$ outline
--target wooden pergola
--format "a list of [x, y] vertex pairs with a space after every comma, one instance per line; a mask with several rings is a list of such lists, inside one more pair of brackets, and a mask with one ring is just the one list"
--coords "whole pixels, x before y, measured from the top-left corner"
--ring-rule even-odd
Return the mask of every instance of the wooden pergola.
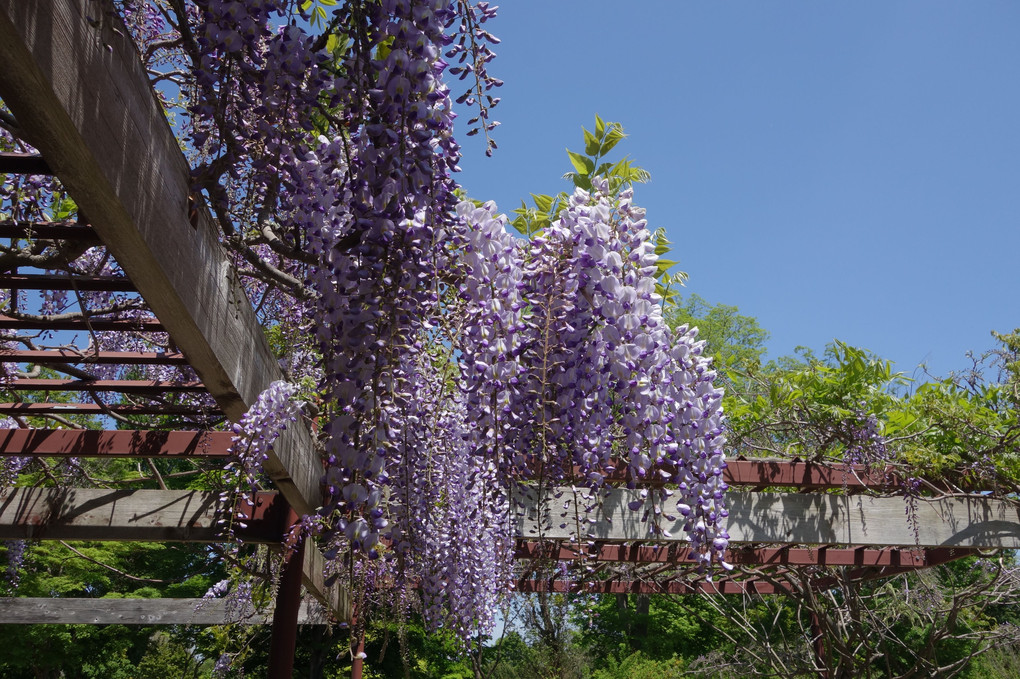
[[[168, 333], [176, 350], [163, 352], [83, 352], [23, 348], [5, 349], [0, 362], [86, 367], [97, 364], [191, 366], [200, 379], [184, 384], [131, 380], [13, 378], [2, 385], [6, 395], [34, 394], [0, 403], [0, 414], [18, 416], [121, 413], [216, 417], [237, 421], [267, 386], [283, 377], [209, 215], [191, 195], [189, 168], [126, 31], [87, 0], [0, 0], [0, 96], [40, 155], [0, 155], [0, 173], [55, 174], [81, 209], [76, 223], [0, 223], [0, 237], [85, 241], [106, 246], [126, 274], [125, 278], [47, 275], [0, 271], [0, 287], [12, 290], [100, 290], [139, 293], [153, 314], [143, 318], [27, 319], [13, 310], [0, 318], [0, 331], [61, 330], [96, 332]], [[730, 461], [726, 479], [737, 491], [729, 495], [730, 562], [771, 566], [840, 565], [856, 567], [859, 577], [880, 577], [944, 562], [987, 549], [1020, 548], [1020, 511], [1014, 504], [973, 493], [918, 501], [917, 534], [906, 524], [902, 497], [868, 495], [862, 491], [896, 487], [896, 480], [881, 470], [780, 460]], [[218, 542], [223, 539], [216, 522], [224, 510], [218, 494], [197, 491], [0, 488], [0, 539], [136, 540]], [[638, 492], [618, 487], [607, 492], [601, 510], [614, 520], [591, 525], [592, 538], [579, 546], [570, 528], [561, 528], [548, 503], [534, 497], [518, 523], [519, 559], [642, 564], [661, 576], [653, 582], [611, 577], [581, 582], [542, 578], [526, 569], [518, 591], [639, 592], [778, 592], [772, 583], [736, 576], [708, 580], [693, 573], [682, 538], [649, 540], [647, 525], [621, 510]], [[0, 429], [0, 456], [227, 458], [232, 436], [226, 432], [39, 429]], [[284, 431], [265, 467], [277, 490], [259, 494], [241, 536], [249, 543], [280, 544], [301, 515], [313, 512], [321, 502], [322, 465], [308, 427], [301, 423]], [[196, 601], [2, 599], [0, 620], [25, 623], [218, 624], [227, 621], [220, 603], [196, 608]], [[296, 625], [322, 622], [300, 599], [302, 585], [335, 620], [349, 621], [352, 612], [346, 594], [325, 584], [323, 555], [310, 541], [293, 550], [278, 591], [273, 619], [273, 676], [290, 676]], [[95, 395], [103, 393], [152, 395], [184, 392], [209, 394], [215, 407], [109, 404]], [[52, 392], [80, 394], [77, 402], [52, 402], [37, 396]]]

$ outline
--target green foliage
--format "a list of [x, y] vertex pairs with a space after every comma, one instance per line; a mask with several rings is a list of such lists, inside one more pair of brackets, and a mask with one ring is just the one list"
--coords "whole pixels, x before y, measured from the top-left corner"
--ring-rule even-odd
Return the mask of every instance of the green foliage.
[[[591, 191], [593, 177], [602, 177], [608, 181], [610, 195], [616, 195], [624, 188], [633, 184], [647, 182], [651, 176], [647, 171], [634, 165], [627, 157], [615, 162], [607, 161], [606, 157], [626, 136], [620, 123], [604, 121], [596, 114], [595, 133], [582, 127], [585, 153], [567, 150], [568, 159], [575, 171], [564, 174], [564, 178], [570, 180], [575, 187]], [[538, 234], [555, 219], [566, 202], [568, 193], [562, 192], [557, 195], [531, 194], [534, 206], [529, 208], [523, 200], [520, 207], [512, 212], [517, 216], [509, 223], [523, 235], [530, 238]]]
[[660, 672], [678, 671], [690, 661], [705, 653], [707, 648], [716, 647], [724, 641], [714, 628], [725, 622], [697, 597], [687, 598], [639, 595], [600, 595], [575, 608], [576, 640], [592, 659], [594, 668], [608, 671], [605, 677], [628, 676], [645, 676], [641, 674], [620, 674], [620, 672], [637, 672], [636, 668], [646, 668], [660, 665]]
[[678, 658], [672, 658], [668, 660], [656, 660], [646, 657], [640, 650], [618, 661], [611, 657], [608, 662], [606, 667], [595, 670], [592, 675], [592, 679], [681, 679], [687, 675], [684, 671], [684, 663]]
[[717, 369], [751, 370], [760, 366], [766, 350], [765, 344], [769, 338], [769, 333], [761, 327], [755, 318], [739, 314], [738, 307], [721, 304], [710, 304], [697, 294], [692, 294], [685, 299], [680, 299], [678, 295], [668, 309], [666, 318], [671, 327], [687, 324], [697, 326], [699, 330], [699, 339], [706, 341], [706, 352], [714, 358], [714, 364]]

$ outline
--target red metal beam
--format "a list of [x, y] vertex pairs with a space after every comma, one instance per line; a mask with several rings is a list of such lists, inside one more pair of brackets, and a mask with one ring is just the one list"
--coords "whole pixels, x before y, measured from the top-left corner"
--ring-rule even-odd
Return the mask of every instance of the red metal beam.
[[39, 391], [67, 391], [112, 392], [140, 395], [156, 395], [162, 393], [190, 393], [206, 391], [201, 382], [191, 382], [177, 383], [168, 381], [148, 380], [86, 380], [21, 378], [0, 383], [0, 390]]
[[[781, 565], [786, 566], [809, 565], [875, 567], [920, 568], [932, 566], [973, 553], [969, 548], [940, 547], [936, 548], [924, 548], [814, 547], [748, 547], [728, 550], [725, 558], [728, 563], [748, 565]], [[547, 559], [555, 561], [568, 561], [586, 559], [601, 562], [658, 563], [692, 564], [690, 548], [680, 545], [636, 545], [602, 544], [579, 549], [568, 545], [546, 544], [533, 541], [519, 541], [516, 553], [518, 559]]]
[[7, 349], [0, 347], [0, 362], [43, 364], [61, 363], [72, 364], [111, 364], [134, 365], [188, 365], [187, 359], [180, 352], [138, 352], [104, 351], [36, 350]]
[[54, 174], [43, 157], [37, 154], [10, 152], [2, 152], [0, 155], [0, 173], [5, 174], [21, 174], [52, 175]]
[[123, 415], [202, 415], [219, 414], [219, 409], [215, 406], [204, 408], [192, 406], [150, 404], [152, 405], [134, 405], [114, 404], [103, 406], [93, 403], [0, 403], [0, 414], [11, 415], [31, 416], [48, 414], [65, 415], [83, 414], [88, 415], [104, 415], [108, 411]]
[[107, 457], [141, 458], [146, 457], [228, 457], [233, 435], [229, 432], [195, 431], [76, 430], [14, 429], [0, 429], [0, 456]]
[[644, 581], [610, 580], [590, 582], [578, 582], [563, 580], [518, 580], [515, 585], [518, 592], [592, 593], [617, 594], [698, 594], [702, 593], [717, 594], [740, 594], [752, 592], [759, 594], [785, 593], [785, 591], [768, 582], [757, 580], [731, 580], [682, 582], [674, 581], [661, 583]]
[[898, 479], [889, 471], [882, 469], [868, 469], [862, 465], [834, 464], [784, 460], [738, 460], [727, 460], [727, 468], [724, 472], [724, 479], [731, 485], [778, 486], [794, 486], [803, 490], [813, 490], [837, 488], [885, 487], [898, 484]]
[[123, 292], [136, 292], [134, 285], [128, 278], [122, 276], [95, 276], [56, 274], [0, 274], [0, 288], [5, 288], [25, 290], [69, 290]]
[[[272, 624], [267, 677], [271, 679], [291, 679], [293, 672], [294, 657], [296, 646], [297, 626], [301, 603], [302, 574], [305, 544], [304, 540], [298, 537], [294, 546], [288, 548], [278, 587]], [[288, 512], [289, 533], [301, 535], [301, 517], [290, 508]]]
[[0, 238], [21, 238], [55, 240], [83, 240], [97, 243], [101, 242], [96, 232], [88, 225], [76, 222], [28, 222], [0, 221]]
[[97, 331], [152, 332], [165, 332], [162, 324], [154, 318], [133, 320], [119, 319], [106, 319], [92, 318], [86, 323], [84, 319], [78, 318], [71, 319], [42, 317], [38, 318], [15, 318], [0, 314], [0, 330], [35, 330], [58, 331], [85, 331], [91, 329]]

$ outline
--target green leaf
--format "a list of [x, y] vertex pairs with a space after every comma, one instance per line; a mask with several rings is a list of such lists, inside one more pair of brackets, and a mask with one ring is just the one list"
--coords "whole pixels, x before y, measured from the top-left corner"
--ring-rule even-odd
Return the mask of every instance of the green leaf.
[[660, 257], [668, 252], [672, 249], [672, 244], [666, 236], [665, 229], [660, 227], [653, 233], [653, 240], [655, 244], [654, 253]]
[[596, 121], [595, 134], [600, 140], [604, 137], [605, 133], [605, 123], [597, 113], [595, 119]]
[[599, 155], [605, 155], [626, 136], [618, 124], [614, 124], [609, 130], [605, 137], [605, 140], [602, 144], [599, 150]]
[[666, 273], [669, 269], [678, 264], [679, 263], [674, 261], [663, 259], [659, 259], [657, 262], [657, 277], [661, 276]]
[[306, 11], [314, 4], [314, 0], [304, 0], [304, 2], [302, 2], [301, 9], [302, 11]]
[[587, 175], [577, 174], [573, 176], [574, 185], [580, 188], [589, 191], [592, 189], [592, 184], [590, 179]]
[[578, 174], [583, 175], [590, 175], [594, 168], [594, 162], [589, 158], [581, 154], [576, 153], [568, 149], [567, 152], [571, 162]]
[[552, 196], [535, 194], [531, 194], [537, 208], [540, 211], [548, 214], [552, 208], [555, 199]]
[[596, 156], [599, 154], [600, 144], [600, 140], [594, 135], [586, 129], [582, 128], [584, 137], [585, 147], [585, 153], [589, 156]]
[[53, 205], [52, 212], [52, 221], [60, 222], [68, 220], [78, 209], [76, 204], [70, 197], [63, 197]]

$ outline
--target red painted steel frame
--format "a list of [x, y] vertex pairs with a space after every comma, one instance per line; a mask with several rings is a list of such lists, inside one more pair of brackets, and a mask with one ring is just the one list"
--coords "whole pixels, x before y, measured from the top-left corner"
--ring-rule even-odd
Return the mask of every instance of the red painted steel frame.
[[111, 457], [228, 457], [233, 435], [229, 432], [190, 431], [77, 430], [10, 429], [0, 429], [0, 456]]
[[0, 362], [40, 364], [59, 363], [76, 364], [161, 365], [188, 365], [187, 359], [180, 352], [142, 352], [100, 351], [96, 352], [63, 350], [24, 350], [0, 348]]
[[[974, 552], [969, 548], [940, 547], [936, 548], [916, 548], [818, 547], [748, 547], [728, 550], [725, 561], [735, 564], [760, 565], [808, 565], [919, 568], [939, 564]], [[680, 545], [666, 546], [603, 544], [588, 548], [577, 549], [568, 545], [553, 545], [530, 541], [519, 541], [517, 549], [517, 558], [545, 558], [556, 561], [567, 561], [585, 559], [603, 562], [658, 563], [692, 564], [690, 548]]]
[[0, 288], [14, 288], [22, 290], [72, 290], [122, 292], [135, 292], [135, 287], [128, 278], [121, 276], [93, 276], [58, 274], [0, 274]]
[[784, 591], [771, 583], [758, 580], [749, 581], [725, 580], [711, 582], [704, 580], [693, 582], [671, 582], [661, 583], [641, 581], [609, 580], [590, 582], [577, 582], [562, 580], [520, 580], [515, 584], [518, 592], [595, 593], [620, 594], [630, 593], [641, 594], [694, 594], [699, 593], [722, 594], [740, 594], [751, 592], [762, 594], [784, 593]]
[[0, 221], [0, 238], [24, 238], [54, 240], [81, 240], [98, 243], [100, 242], [98, 235], [90, 226], [81, 223], [69, 222], [24, 222]]
[[164, 405], [159, 404], [143, 405], [130, 405], [114, 404], [101, 406], [95, 403], [26, 403], [0, 403], [0, 414], [26, 416], [51, 414], [60, 415], [101, 415], [111, 412], [123, 415], [204, 415], [219, 414], [219, 408], [212, 406], [205, 408], [194, 406]]
[[35, 379], [19, 378], [0, 384], [0, 389], [7, 390], [40, 391], [70, 391], [113, 392], [142, 395], [153, 395], [170, 392], [203, 392], [206, 388], [199, 382], [182, 382], [139, 380], [82, 380], [60, 379]]
[[21, 174], [52, 175], [53, 173], [46, 161], [41, 155], [29, 153], [8, 152], [0, 153], [0, 173], [7, 174]]
[[93, 318], [87, 319], [75, 318], [71, 319], [58, 317], [26, 318], [18, 318], [0, 314], [0, 330], [33, 330], [56, 331], [89, 331], [156, 332], [165, 332], [164, 326], [154, 318], [133, 320], [119, 319]]
[[[297, 624], [301, 601], [301, 591], [303, 562], [305, 545], [304, 540], [299, 538], [289, 551], [280, 578], [273, 618], [267, 676], [271, 679], [288, 679], [292, 676], [297, 632]], [[287, 516], [289, 533], [300, 532], [301, 518], [293, 509], [288, 508]]]

